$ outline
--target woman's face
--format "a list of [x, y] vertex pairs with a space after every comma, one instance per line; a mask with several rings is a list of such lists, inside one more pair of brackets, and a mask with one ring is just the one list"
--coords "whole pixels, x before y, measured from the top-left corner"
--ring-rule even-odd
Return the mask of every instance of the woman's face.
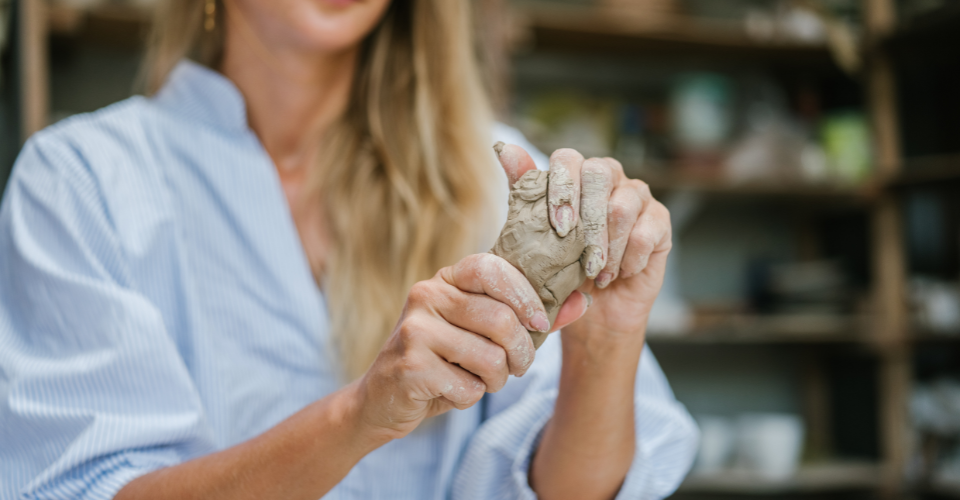
[[356, 47], [375, 27], [388, 7], [390, 0], [225, 0], [228, 17], [239, 13], [244, 23], [249, 25], [263, 44], [273, 46], [279, 43], [291, 49], [312, 52], [334, 53]]

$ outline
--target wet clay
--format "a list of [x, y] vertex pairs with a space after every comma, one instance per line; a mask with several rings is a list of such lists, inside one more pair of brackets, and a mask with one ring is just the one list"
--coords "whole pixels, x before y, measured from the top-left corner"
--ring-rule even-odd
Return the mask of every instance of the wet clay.
[[[582, 285], [586, 277], [580, 260], [586, 246], [583, 225], [579, 223], [563, 237], [559, 236], [549, 223], [547, 196], [549, 172], [532, 170], [527, 172], [511, 187], [508, 218], [491, 252], [503, 258], [520, 270], [530, 282], [543, 304], [552, 326], [563, 303], [570, 294]], [[538, 349], [549, 333], [530, 331], [534, 346]]]

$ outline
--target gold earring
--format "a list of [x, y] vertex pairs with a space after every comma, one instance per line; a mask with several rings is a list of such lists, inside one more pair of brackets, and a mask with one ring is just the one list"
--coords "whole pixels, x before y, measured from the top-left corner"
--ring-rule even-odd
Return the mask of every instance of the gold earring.
[[205, 4], [204, 8], [205, 16], [204, 27], [206, 32], [211, 32], [214, 30], [216, 23], [216, 0], [205, 0]]

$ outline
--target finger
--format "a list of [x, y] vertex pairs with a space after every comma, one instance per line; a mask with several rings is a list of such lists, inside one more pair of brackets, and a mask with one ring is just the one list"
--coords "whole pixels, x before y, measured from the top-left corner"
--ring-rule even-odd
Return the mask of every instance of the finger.
[[498, 159], [508, 178], [509, 184], [512, 190], [513, 185], [528, 171], [536, 169], [536, 166], [533, 160], [525, 150], [519, 146], [501, 142], [497, 142], [493, 147]]
[[584, 315], [592, 303], [593, 300], [590, 294], [579, 291], [575, 291], [567, 299], [561, 307], [554, 324], [554, 328], [559, 330], [575, 321]]
[[491, 254], [476, 254], [466, 257], [453, 266], [441, 269], [439, 273], [443, 280], [465, 292], [486, 294], [492, 298], [505, 304], [511, 308], [526, 329], [547, 333], [551, 327], [542, 303], [530, 283], [522, 273], [502, 258]]
[[583, 163], [581, 178], [582, 189], [580, 214], [582, 219], [586, 244], [583, 263], [587, 278], [595, 278], [605, 266], [608, 247], [607, 214], [608, 201], [613, 187], [614, 172], [604, 159], [592, 158]]
[[626, 182], [614, 190], [610, 197], [607, 212], [607, 226], [609, 247], [607, 253], [607, 261], [603, 269], [597, 276], [595, 282], [599, 288], [604, 288], [618, 276], [621, 263], [633, 228], [637, 222], [643, 206], [642, 201], [636, 187], [630, 182]]
[[605, 157], [603, 158], [614, 172], [614, 176], [620, 180], [615, 180], [615, 186], [619, 184], [622, 180], [626, 180], [627, 178], [624, 172], [622, 164], [617, 160], [613, 158], [609, 157]]
[[441, 398], [445, 399], [458, 409], [466, 409], [477, 403], [483, 396], [486, 391], [486, 386], [482, 380], [464, 369], [438, 358], [439, 363], [437, 368], [427, 382], [429, 393], [435, 398]]
[[449, 323], [464, 330], [486, 338], [505, 354], [508, 373], [521, 377], [533, 362], [535, 350], [531, 336], [510, 307], [485, 295], [463, 292], [448, 284], [455, 292], [450, 295], [449, 305], [437, 308], [441, 316]]
[[640, 215], [637, 223], [631, 232], [620, 268], [620, 278], [629, 278], [643, 271], [649, 263], [651, 256], [658, 253], [665, 254], [671, 247], [671, 229], [668, 210], [658, 201], [651, 199]]
[[428, 347], [449, 363], [454, 363], [479, 378], [484, 383], [486, 392], [497, 392], [506, 384], [509, 375], [505, 350], [499, 345], [484, 337], [457, 327], [435, 316], [431, 337], [428, 341]]
[[559, 236], [564, 237], [577, 225], [579, 219], [580, 205], [580, 187], [581, 169], [584, 159], [580, 153], [572, 149], [558, 149], [550, 156], [550, 170], [548, 186], [548, 196], [549, 218], [551, 224]]

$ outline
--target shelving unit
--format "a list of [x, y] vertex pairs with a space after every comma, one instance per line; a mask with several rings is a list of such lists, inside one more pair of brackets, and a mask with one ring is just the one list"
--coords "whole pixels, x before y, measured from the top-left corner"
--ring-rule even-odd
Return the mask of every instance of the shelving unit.
[[805, 493], [815, 493], [827, 491], [868, 491], [876, 489], [881, 481], [881, 469], [874, 464], [853, 462], [851, 463], [830, 463], [806, 466], [802, 468], [792, 477], [771, 479], [748, 472], [736, 471], [704, 475], [691, 475], [680, 488], [680, 493], [717, 493], [747, 495], [775, 495]]
[[791, 65], [807, 65], [832, 66], [829, 49], [824, 45], [777, 41], [760, 41], [750, 37], [740, 24], [722, 22], [698, 21], [682, 18], [671, 18], [651, 20], [625, 9], [606, 9], [559, 5], [555, 4], [529, 4], [518, 9], [518, 16], [526, 33], [525, 38], [532, 38], [536, 48], [568, 51], [589, 52], [603, 51], [613, 53], [667, 57], [682, 54], [729, 60], [735, 59], [766, 62], [789, 59]]
[[[875, 381], [879, 416], [878, 440], [880, 461], [873, 463], [830, 463], [804, 469], [788, 480], [770, 482], [738, 473], [688, 477], [677, 496], [811, 494], [858, 490], [872, 492], [886, 499], [934, 492], [913, 490], [905, 481], [906, 464], [913, 451], [907, 411], [912, 380], [914, 346], [960, 344], [960, 337], [920, 331], [910, 325], [907, 295], [907, 275], [901, 193], [911, 187], [960, 182], [960, 155], [904, 159], [900, 143], [895, 57], [900, 55], [923, 56], [924, 50], [942, 44], [960, 45], [960, 3], [897, 27], [895, 0], [863, 0], [863, 70], [860, 76], [873, 133], [875, 168], [871, 179], [859, 186], [778, 182], [733, 183], [724, 179], [674, 174], [645, 174], [641, 176], [658, 196], [680, 191], [694, 191], [710, 202], [730, 200], [764, 207], [776, 202], [806, 213], [833, 206], [862, 211], [870, 220], [871, 281], [871, 313], [863, 317], [832, 317], [824, 318], [725, 314], [710, 318], [698, 317], [693, 330], [684, 335], [648, 334], [648, 341], [655, 350], [706, 349], [796, 349], [808, 367], [802, 383], [812, 446], [824, 447], [828, 391], [819, 352], [844, 345], [869, 352], [876, 361]], [[537, 51], [588, 57], [592, 54], [621, 55], [633, 62], [690, 60], [710, 66], [718, 61], [740, 67], [754, 65], [780, 69], [786, 67], [819, 73], [840, 73], [827, 46], [752, 40], [739, 24], [697, 21], [681, 17], [651, 20], [609, 9], [579, 5], [524, 3], [515, 6], [519, 29], [517, 50], [524, 55]], [[943, 486], [934, 488], [936, 495], [951, 497], [960, 493]]]
[[698, 323], [691, 331], [680, 334], [659, 334], [655, 331], [648, 333], [648, 341], [652, 344], [795, 344], [822, 343], [867, 343], [872, 341], [869, 317], [823, 315], [817, 316], [805, 314], [803, 315], [722, 315], [711, 318], [698, 318]]
[[[872, 314], [868, 316], [796, 317], [727, 314], [700, 318], [692, 332], [683, 336], [649, 335], [650, 345], [675, 349], [751, 348], [792, 349], [814, 359], [823, 350], [848, 346], [869, 351], [877, 360], [875, 379], [879, 400], [881, 459], [875, 463], [832, 462], [804, 467], [794, 478], [770, 482], [748, 475], [691, 476], [681, 487], [680, 494], [775, 495], [861, 490], [875, 492], [885, 499], [901, 498], [910, 488], [904, 481], [904, 471], [913, 446], [907, 416], [915, 346], [933, 343], [960, 344], [960, 335], [946, 336], [920, 331], [910, 325], [906, 294], [907, 275], [901, 195], [906, 188], [960, 181], [960, 154], [904, 159], [900, 145], [895, 69], [896, 57], [941, 44], [960, 42], [960, 5], [910, 23], [898, 31], [893, 0], [863, 0], [865, 19], [864, 70], [862, 80], [867, 92], [875, 145], [875, 176], [859, 186], [760, 182], [737, 184], [720, 179], [670, 174], [644, 177], [656, 194], [693, 190], [710, 200], [734, 200], [745, 203], [786, 204], [811, 211], [829, 207], [851, 208], [869, 214], [871, 221]], [[510, 51], [548, 51], [567, 54], [612, 54], [659, 60], [688, 59], [796, 68], [822, 73], [840, 73], [827, 46], [753, 40], [736, 24], [675, 19], [651, 21], [619, 11], [527, 3], [513, 7], [505, 0], [480, 0], [479, 9], [485, 28], [481, 34], [492, 77], [491, 86], [501, 102], [511, 85]], [[114, 3], [90, 10], [50, 6], [46, 0], [22, 0], [19, 15], [23, 97], [22, 128], [24, 139], [47, 124], [50, 116], [50, 64], [47, 57], [50, 37], [92, 41], [127, 47], [139, 45], [150, 20], [146, 11]], [[820, 362], [813, 360], [803, 375], [804, 399], [808, 407], [811, 441], [823, 444], [828, 387]], [[917, 493], [960, 499], [960, 487], [936, 485]], [[505, 29], [507, 18], [514, 19], [516, 31]]]
[[785, 203], [820, 203], [831, 206], [866, 206], [878, 197], [881, 187], [872, 183], [861, 185], [847, 185], [828, 183], [816, 184], [812, 183], [763, 181], [733, 182], [725, 178], [714, 178], [695, 176], [669, 175], [645, 175], [641, 177], [654, 192], [690, 191], [714, 198], [733, 198], [743, 200], [779, 200]]

